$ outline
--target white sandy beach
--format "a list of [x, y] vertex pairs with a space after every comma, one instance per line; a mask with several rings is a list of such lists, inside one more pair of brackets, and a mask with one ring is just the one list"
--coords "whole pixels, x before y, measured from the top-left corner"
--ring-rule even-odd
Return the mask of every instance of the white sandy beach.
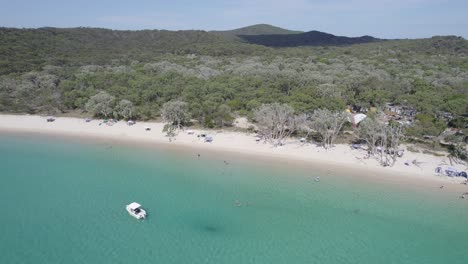
[[[46, 122], [46, 117], [33, 115], [0, 115], [0, 131], [36, 133], [86, 137], [103, 138], [121, 141], [128, 141], [149, 142], [179, 146], [225, 151], [240, 154], [256, 155], [267, 158], [271, 157], [323, 165], [333, 167], [339, 167], [351, 170], [357, 170], [377, 174], [393, 175], [398, 178], [403, 177], [407, 179], [425, 181], [437, 181], [449, 184], [458, 184], [464, 180], [460, 177], [454, 178], [439, 176], [434, 173], [435, 167], [441, 165], [446, 166], [450, 165], [460, 170], [467, 170], [465, 165], [455, 164], [451, 165], [448, 158], [406, 151], [403, 157], [399, 159], [393, 167], [381, 167], [375, 159], [365, 159], [366, 152], [362, 150], [353, 150], [347, 145], [338, 145], [330, 150], [325, 150], [312, 144], [304, 144], [294, 139], [289, 140], [284, 146], [276, 148], [268, 144], [255, 142], [255, 135], [236, 132], [194, 130], [194, 134], [190, 135], [185, 132], [180, 132], [175, 139], [170, 142], [162, 131], [163, 123], [138, 122], [130, 127], [126, 122], [121, 121], [111, 126], [100, 124], [103, 120], [93, 120], [88, 123], [84, 119], [64, 117], [59, 117], [53, 122]], [[213, 137], [213, 143], [207, 143], [201, 138], [196, 136], [202, 132]], [[412, 160], [418, 160], [418, 166], [412, 164]], [[150, 127], [151, 131], [145, 131], [144, 127]], [[404, 165], [409, 161], [410, 165]]]

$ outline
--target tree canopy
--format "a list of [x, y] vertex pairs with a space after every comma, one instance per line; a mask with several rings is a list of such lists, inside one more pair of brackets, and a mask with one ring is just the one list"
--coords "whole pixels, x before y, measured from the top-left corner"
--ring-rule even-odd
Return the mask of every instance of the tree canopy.
[[[289, 105], [297, 115], [323, 109], [340, 112], [350, 106], [366, 109], [375, 108], [383, 110], [388, 102], [415, 108], [420, 115], [414, 128], [407, 131], [415, 135], [436, 134], [448, 126], [446, 121], [433, 122], [441, 112], [448, 112], [463, 122], [451, 122], [462, 129], [466, 126], [463, 118], [468, 112], [468, 41], [458, 37], [437, 37], [413, 40], [393, 40], [344, 46], [273, 48], [250, 44], [237, 39], [226, 38], [215, 32], [193, 31], [176, 32], [152, 30], [126, 31], [86, 28], [64, 29], [49, 28], [33, 29], [18, 29], [0, 28], [0, 111], [20, 113], [58, 113], [88, 111], [99, 116], [107, 117], [151, 119], [160, 117], [164, 104], [175, 100], [186, 101], [189, 115], [206, 127], [228, 126], [236, 115], [253, 117], [254, 111], [262, 105], [276, 103]], [[298, 33], [266, 28], [289, 35]]]

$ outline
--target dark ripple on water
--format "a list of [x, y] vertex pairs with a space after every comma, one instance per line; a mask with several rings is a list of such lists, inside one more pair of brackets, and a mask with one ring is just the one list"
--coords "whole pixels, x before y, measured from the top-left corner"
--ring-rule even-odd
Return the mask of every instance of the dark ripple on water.
[[219, 234], [223, 232], [223, 228], [220, 226], [216, 224], [207, 222], [195, 222], [193, 226], [194, 229], [199, 232], [207, 234]]

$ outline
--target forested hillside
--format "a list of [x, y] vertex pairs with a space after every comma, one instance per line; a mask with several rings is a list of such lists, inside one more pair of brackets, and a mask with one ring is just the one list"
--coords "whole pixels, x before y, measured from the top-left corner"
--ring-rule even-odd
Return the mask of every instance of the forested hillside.
[[117, 61], [126, 64], [134, 60], [149, 62], [165, 54], [189, 54], [193, 53], [206, 55], [219, 56], [248, 54], [265, 52], [265, 48], [257, 46], [233, 42], [217, 35], [202, 31], [175, 31], [157, 30], [123, 31], [89, 28], [82, 28], [60, 29], [56, 28], [22, 29], [0, 28], [0, 74], [37, 70], [46, 65], [71, 66], [95, 64], [104, 65]]
[[369, 36], [355, 37], [347, 37], [339, 36], [317, 31], [304, 32], [306, 33], [290, 34], [286, 35], [282, 34], [247, 35], [239, 34], [239, 37], [249, 43], [273, 47], [288, 47], [311, 46], [339, 46], [357, 44], [381, 41], [381, 40]]
[[73, 111], [84, 111], [86, 102], [95, 94], [105, 91], [119, 101], [128, 99], [135, 108], [135, 118], [149, 119], [159, 117], [161, 106], [168, 101], [178, 99], [188, 102], [192, 117], [199, 120], [202, 125], [214, 127], [227, 123], [235, 115], [250, 115], [252, 111], [263, 103], [279, 102], [289, 104], [298, 112], [309, 112], [319, 108], [344, 110], [349, 104], [365, 108], [374, 107], [382, 110], [387, 102], [415, 107], [419, 113], [430, 117], [428, 122], [437, 122], [437, 112], [446, 111], [456, 116], [466, 115], [468, 111], [468, 42], [460, 37], [439, 37], [415, 40], [395, 40], [355, 45], [318, 47], [272, 48], [227, 39], [216, 34], [202, 31], [120, 31], [88, 28], [66, 29], [43, 28], [39, 29], [10, 29], [2, 28], [0, 34], [0, 112], [46, 113], [50, 114]]

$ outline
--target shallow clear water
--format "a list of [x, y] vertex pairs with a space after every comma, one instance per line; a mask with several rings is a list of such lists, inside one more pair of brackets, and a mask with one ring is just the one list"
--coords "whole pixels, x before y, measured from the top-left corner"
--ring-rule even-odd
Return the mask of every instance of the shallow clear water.
[[[368, 183], [349, 177], [330, 176], [315, 170], [264, 162], [243, 160], [226, 155], [203, 153], [198, 160], [195, 150], [173, 151], [162, 148], [134, 148], [106, 143], [86, 143], [40, 136], [0, 135], [0, 199], [1, 203], [0, 224], [0, 263], [273, 263], [468, 263], [468, 203], [454, 198], [422, 192], [411, 192], [387, 186]], [[150, 215], [146, 221], [139, 221], [129, 216], [124, 209], [125, 205], [134, 201], [141, 203]], [[319, 183], [313, 181], [314, 176], [322, 176]]]

